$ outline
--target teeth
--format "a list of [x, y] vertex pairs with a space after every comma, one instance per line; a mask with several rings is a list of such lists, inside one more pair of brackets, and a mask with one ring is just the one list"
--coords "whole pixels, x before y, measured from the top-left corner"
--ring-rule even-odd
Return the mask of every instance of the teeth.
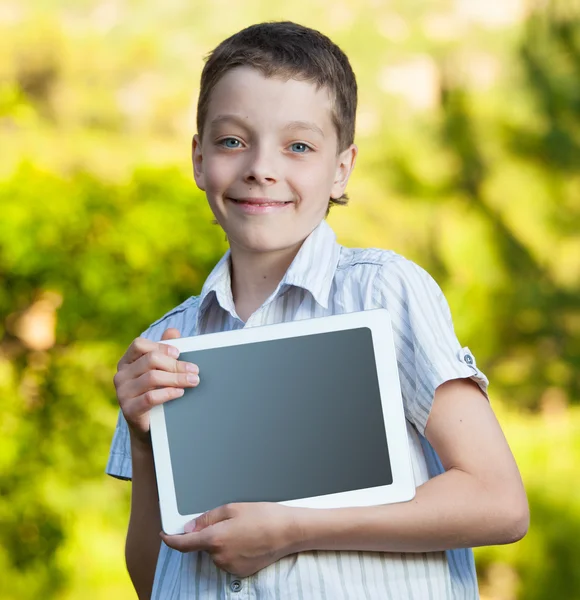
[[288, 202], [281, 202], [261, 203], [255, 203], [243, 201], [236, 200], [237, 203], [241, 203], [250, 205], [263, 207], [266, 206], [275, 206], [279, 204], [288, 204]]

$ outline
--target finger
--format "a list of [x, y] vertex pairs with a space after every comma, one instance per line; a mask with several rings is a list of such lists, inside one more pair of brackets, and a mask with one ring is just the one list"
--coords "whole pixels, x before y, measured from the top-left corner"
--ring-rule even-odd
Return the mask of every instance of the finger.
[[161, 531], [160, 535], [165, 544], [170, 547], [181, 552], [203, 551], [210, 552], [211, 550], [211, 545], [205, 532], [188, 533], [179, 535], [168, 535]]
[[158, 370], [152, 370], [145, 373], [133, 381], [138, 393], [144, 393], [150, 390], [169, 387], [184, 388], [193, 387], [199, 384], [199, 377], [197, 373], [184, 372], [174, 373]]
[[[163, 333], [161, 339], [162, 341], [166, 341], [172, 339], [177, 339], [181, 337], [179, 330], [175, 328], [167, 328]], [[173, 346], [170, 347], [173, 348], [178, 352], [177, 356], [174, 356], [174, 353], [170, 355], [175, 357], [176, 359], [179, 355], [179, 350]]]
[[128, 419], [141, 416], [147, 413], [154, 407], [184, 396], [184, 388], [167, 387], [148, 391], [126, 402], [122, 407]]
[[138, 337], [131, 343], [124, 354], [119, 361], [117, 367], [119, 371], [122, 367], [133, 362], [148, 352], [153, 350], [156, 344], [156, 343], [141, 337]]
[[158, 350], [154, 350], [141, 357], [133, 363], [127, 366], [122, 372], [123, 379], [136, 379], [144, 374], [148, 372], [157, 370], [172, 373], [188, 373], [199, 374], [199, 367], [191, 362], [185, 361], [179, 361], [163, 352]]
[[170, 373], [158, 370], [153, 370], [145, 373], [135, 379], [131, 379], [124, 383], [118, 390], [118, 396], [126, 399], [135, 398], [149, 394], [150, 396], [144, 400], [153, 405], [169, 400], [164, 395], [156, 394], [151, 395], [154, 392], [162, 390], [175, 388], [179, 389], [192, 388], [197, 386], [200, 380], [198, 375], [194, 373]]
[[176, 339], [181, 337], [181, 335], [178, 329], [174, 328], [169, 328], [164, 331], [164, 332], [161, 339], [164, 341], [172, 339]]
[[157, 351], [177, 359], [179, 355], [179, 350], [173, 346], [152, 341], [145, 338], [139, 337], [134, 340], [118, 363], [118, 370], [134, 362], [146, 354], [153, 351]]
[[211, 510], [204, 513], [195, 519], [187, 523], [185, 527], [186, 532], [199, 532], [206, 528], [219, 522], [233, 518], [233, 512], [235, 509], [230, 504], [224, 505]]
[[[155, 387], [173, 386], [188, 387], [186, 375], [200, 376], [198, 365], [185, 361], [178, 361], [162, 352], [154, 351], [146, 354], [133, 363], [127, 365], [116, 373], [114, 377], [114, 383], [119, 399], [135, 397]], [[158, 384], [153, 380], [148, 387], [148, 382], [138, 378], [155, 371], [164, 371], [182, 376], [172, 383], [167, 379], [160, 380]], [[197, 381], [190, 382], [194, 385], [200, 381], [198, 376]]]

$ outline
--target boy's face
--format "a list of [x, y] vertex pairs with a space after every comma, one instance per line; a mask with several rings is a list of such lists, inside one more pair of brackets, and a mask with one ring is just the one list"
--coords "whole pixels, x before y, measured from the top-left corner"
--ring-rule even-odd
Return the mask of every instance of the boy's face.
[[214, 215], [227, 234], [232, 251], [273, 252], [296, 247], [312, 232], [325, 216], [330, 197], [339, 198], [343, 193], [355, 160], [357, 150], [354, 145], [339, 154], [337, 135], [331, 117], [332, 103], [328, 91], [308, 82], [264, 77], [259, 71], [248, 67], [238, 67], [226, 73], [212, 91], [202, 139], [195, 135], [193, 142], [193, 161], [196, 184], [205, 192]]

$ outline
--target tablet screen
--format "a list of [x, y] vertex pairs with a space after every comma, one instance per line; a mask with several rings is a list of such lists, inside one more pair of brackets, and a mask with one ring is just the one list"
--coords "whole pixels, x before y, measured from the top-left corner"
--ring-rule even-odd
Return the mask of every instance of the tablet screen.
[[200, 513], [230, 502], [267, 501], [286, 501], [388, 485], [393, 483], [377, 377], [371, 330], [365, 327], [182, 353], [179, 358], [199, 365], [201, 382], [198, 387], [185, 390], [184, 396], [164, 405], [165, 417], [178, 509], [181, 515]]

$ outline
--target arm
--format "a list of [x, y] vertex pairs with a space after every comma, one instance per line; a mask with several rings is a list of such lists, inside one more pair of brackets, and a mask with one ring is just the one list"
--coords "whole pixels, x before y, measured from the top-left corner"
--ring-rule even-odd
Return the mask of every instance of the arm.
[[135, 436], [131, 436], [132, 470], [133, 475], [132, 480], [131, 510], [125, 548], [125, 556], [127, 568], [138, 597], [143, 600], [151, 597], [156, 566], [160, 545], [159, 531], [161, 527], [157, 489], [154, 468], [152, 449], [150, 444], [139, 441]]
[[[152, 448], [149, 431], [149, 412], [152, 407], [183, 395], [183, 388], [198, 385], [198, 366], [177, 360], [179, 353], [176, 348], [138, 337], [131, 345], [119, 363], [114, 380], [120, 407], [126, 420], [130, 436], [132, 467], [132, 486], [131, 511], [125, 550], [127, 569], [139, 598], [143, 600], [151, 597], [157, 560], [160, 548], [159, 532], [161, 524]], [[162, 335], [164, 340], [179, 338], [179, 331], [170, 328]]]
[[182, 552], [203, 550], [209, 553], [218, 567], [239, 576], [248, 576], [292, 553], [313, 550], [348, 550], [398, 552], [422, 552], [515, 542], [526, 534], [529, 518], [527, 500], [515, 461], [488, 402], [474, 382], [460, 379], [447, 382], [437, 389], [425, 434], [442, 460], [446, 472], [418, 487], [416, 497], [410, 502], [370, 507], [338, 509], [309, 509], [289, 507], [273, 503], [250, 503], [228, 504], [205, 513], [185, 528], [187, 534], [172, 536], [160, 534], [167, 545]]
[[475, 383], [469, 380], [459, 379], [447, 382], [437, 389], [425, 434], [441, 459], [446, 472], [430, 480], [418, 488], [416, 496], [411, 502], [373, 507], [317, 511], [302, 509], [294, 532], [296, 546], [300, 551], [320, 549], [404, 552], [424, 552], [485, 545], [510, 543], [521, 539], [527, 531], [529, 515], [525, 491], [514, 459], [499, 425], [488, 402]]

